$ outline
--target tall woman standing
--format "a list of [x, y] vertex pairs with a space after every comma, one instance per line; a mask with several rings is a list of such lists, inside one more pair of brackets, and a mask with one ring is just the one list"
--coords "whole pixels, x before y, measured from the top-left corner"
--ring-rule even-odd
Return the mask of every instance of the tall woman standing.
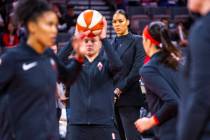
[[122, 62], [123, 62], [123, 68], [119, 74], [114, 78], [119, 81], [116, 85], [115, 91], [115, 94], [119, 96], [119, 99], [117, 103], [117, 109], [119, 112], [120, 117], [122, 124], [123, 129], [124, 129], [127, 140], [135, 140], [140, 139], [140, 136], [136, 129], [134, 125], [135, 120], [140, 117], [139, 116], [139, 111], [144, 102], [144, 98], [139, 87], [139, 73], [138, 75], [139, 68], [141, 68], [144, 62], [145, 53], [141, 42], [142, 42], [142, 38], [129, 32], [129, 20], [127, 14], [122, 10], [117, 10], [114, 15], [113, 18], [112, 23], [116, 34], [116, 38], [114, 38], [113, 45], [115, 49], [120, 57]]
[[161, 22], [153, 22], [146, 26], [143, 32], [143, 43], [146, 54], [152, 59], [140, 69], [140, 74], [144, 83], [147, 91], [146, 96], [146, 100], [148, 104], [150, 112], [152, 113], [152, 117], [146, 117], [136, 120], [135, 124], [139, 132], [143, 132], [150, 129], [154, 128], [156, 137], [161, 140], [176, 140], [176, 125], [177, 119], [178, 102], [180, 98], [180, 90], [178, 86], [179, 77], [177, 72], [181, 55], [180, 51], [171, 43], [166, 26]]

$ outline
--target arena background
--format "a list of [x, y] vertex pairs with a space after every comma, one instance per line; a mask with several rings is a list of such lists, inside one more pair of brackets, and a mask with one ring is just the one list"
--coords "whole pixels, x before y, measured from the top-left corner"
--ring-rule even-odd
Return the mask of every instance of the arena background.
[[[60, 23], [59, 28], [58, 42], [59, 42], [58, 46], [61, 47], [65, 46], [68, 42], [70, 37], [74, 31], [74, 27], [76, 20], [77, 16], [84, 10], [89, 9], [93, 9], [97, 10], [103, 14], [107, 18], [108, 24], [108, 36], [110, 39], [115, 36], [112, 26], [112, 15], [116, 9], [122, 9], [126, 10], [130, 18], [130, 28], [133, 33], [137, 34], [141, 34], [144, 26], [150, 22], [154, 20], [161, 20], [167, 24], [172, 33], [171, 37], [174, 42], [179, 42], [180, 37], [179, 36], [178, 26], [179, 24], [183, 25], [183, 29], [187, 37], [189, 27], [192, 23], [192, 19], [190, 18], [190, 14], [186, 7], [186, 0], [47, 0], [52, 3], [60, 18], [59, 19]], [[1, 50], [3, 50], [6, 46], [2, 43], [2, 39], [1, 35], [5, 32], [6, 25], [10, 20], [12, 16], [13, 10], [18, 0], [0, 0], [0, 42]], [[21, 38], [22, 33], [19, 27], [16, 31], [17, 31], [18, 37]], [[67, 16], [68, 9], [72, 9], [72, 16]]]

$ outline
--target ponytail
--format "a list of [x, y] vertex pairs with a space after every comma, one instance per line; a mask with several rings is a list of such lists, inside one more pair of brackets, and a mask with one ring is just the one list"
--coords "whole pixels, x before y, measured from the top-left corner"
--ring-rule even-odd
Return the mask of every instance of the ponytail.
[[175, 70], [177, 70], [179, 63], [179, 62], [181, 58], [181, 53], [179, 49], [175, 47], [171, 41], [169, 36], [169, 32], [164, 23], [160, 22], [161, 21], [157, 21], [149, 24], [149, 26], [146, 26], [143, 33], [145, 37], [151, 41], [151, 42], [159, 48], [162, 53], [160, 60], [160, 62], [171, 68]]
[[173, 69], [177, 70], [181, 57], [181, 53], [179, 49], [174, 46], [170, 39], [168, 31], [165, 27], [161, 28], [160, 30], [161, 46], [161, 48], [160, 46], [162, 53], [163, 51], [163, 56], [160, 60], [160, 62], [164, 64]]

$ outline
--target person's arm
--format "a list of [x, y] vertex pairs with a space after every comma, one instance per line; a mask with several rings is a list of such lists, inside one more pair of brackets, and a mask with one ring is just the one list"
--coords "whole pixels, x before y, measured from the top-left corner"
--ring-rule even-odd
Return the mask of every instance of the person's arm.
[[73, 48], [75, 52], [74, 59], [73, 57], [69, 64], [65, 66], [61, 60], [57, 57], [51, 49], [48, 49], [46, 52], [46, 54], [50, 57], [52, 57], [55, 61], [57, 63], [59, 80], [66, 83], [70, 83], [70, 84], [74, 82], [79, 74], [80, 71], [82, 67], [81, 67], [83, 63], [85, 54], [86, 54], [86, 48], [87, 47], [83, 46], [83, 41], [84, 37], [88, 35], [90, 32], [91, 31], [86, 31], [86, 32], [75, 34], [71, 42]]
[[103, 24], [104, 26], [99, 37], [101, 39], [103, 47], [105, 51], [109, 61], [109, 71], [113, 74], [115, 74], [120, 71], [122, 67], [122, 63], [119, 56], [118, 55], [115, 51], [106, 37], [107, 35], [107, 22], [105, 16], [103, 19]]
[[81, 66], [83, 62], [83, 59], [79, 57], [76, 57], [72, 58], [68, 65], [64, 65], [64, 63], [57, 57], [53, 51], [54, 50], [48, 49], [45, 51], [45, 55], [47, 55], [49, 57], [53, 58], [57, 65], [58, 73], [58, 80], [65, 83], [70, 83], [70, 84], [74, 82], [79, 73], [81, 69]]
[[69, 64], [65, 66], [65, 71], [67, 72], [63, 73], [59, 72], [61, 73], [59, 73], [60, 81], [62, 81], [69, 84], [70, 85], [75, 81], [79, 74], [82, 69], [83, 60], [76, 58], [72, 58]]
[[121, 61], [119, 56], [111, 45], [107, 38], [103, 39], [102, 40], [103, 47], [106, 53], [109, 63], [109, 71], [113, 74], [114, 74], [120, 71], [121, 70], [123, 65]]
[[68, 61], [69, 55], [73, 52], [73, 48], [71, 44], [71, 41], [70, 41], [67, 46], [64, 47], [59, 50], [58, 54], [57, 54], [59, 58], [62, 62], [67, 63]]
[[135, 47], [136, 49], [135, 56], [134, 60], [133, 65], [130, 72], [129, 73], [125, 78], [118, 83], [116, 87], [123, 93], [127, 91], [126, 90], [132, 86], [133, 84], [134, 83], [140, 79], [138, 78], [140, 78], [138, 73], [140, 68], [142, 67], [144, 62], [145, 54], [142, 44], [141, 38], [139, 37], [135, 37]]
[[7, 53], [5, 53], [1, 56], [0, 57], [0, 94], [4, 94], [3, 93], [5, 89], [8, 85], [10, 81], [11, 81], [14, 74], [14, 65], [15, 65], [11, 57], [15, 57], [13, 56], [12, 56], [6, 52]]
[[158, 72], [155, 68], [151, 67], [144, 67], [141, 72], [141, 75], [145, 84], [146, 88], [152, 91], [153, 93], [154, 94], [159, 97], [159, 99], [163, 101], [164, 102], [163, 104], [157, 112], [153, 112], [152, 117], [148, 118], [148, 117], [141, 118], [136, 121], [135, 123], [136, 127], [139, 132], [143, 132], [152, 128], [155, 126], [164, 124], [167, 121], [177, 115], [178, 105], [178, 98], [176, 97], [174, 92], [167, 82]]

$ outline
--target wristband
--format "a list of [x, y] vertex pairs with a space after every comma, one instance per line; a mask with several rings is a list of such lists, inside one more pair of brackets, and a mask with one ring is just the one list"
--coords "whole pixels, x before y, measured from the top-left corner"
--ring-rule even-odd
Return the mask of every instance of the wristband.
[[81, 64], [83, 64], [84, 60], [84, 58], [76, 56], [75, 57], [74, 56], [75, 60]]
[[152, 118], [152, 119], [156, 126], [157, 125], [159, 124], [159, 118], [158, 120], [157, 116], [153, 115]]

